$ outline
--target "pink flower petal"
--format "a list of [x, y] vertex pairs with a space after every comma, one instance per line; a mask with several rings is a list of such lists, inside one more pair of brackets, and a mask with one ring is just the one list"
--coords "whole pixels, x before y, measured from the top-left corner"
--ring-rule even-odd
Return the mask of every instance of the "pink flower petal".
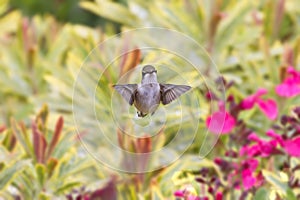
[[262, 88], [260, 89], [258, 89], [256, 93], [247, 97], [242, 101], [241, 105], [242, 109], [247, 109], [245, 110], [249, 109], [253, 108], [253, 107], [260, 96], [261, 96], [267, 93], [267, 90]]
[[257, 103], [259, 107], [262, 111], [268, 118], [272, 120], [276, 119], [276, 118], [278, 114], [278, 110], [277, 105], [275, 101], [271, 99], [265, 100], [258, 99], [257, 102]]
[[249, 159], [245, 161], [244, 164], [247, 164], [249, 170], [253, 171], [251, 172], [255, 171], [255, 170], [257, 167], [259, 163], [258, 162], [256, 159]]
[[216, 197], [215, 199], [218, 200], [222, 200], [223, 198], [223, 194], [221, 192], [217, 192]]
[[256, 93], [255, 95], [258, 97], [259, 97], [268, 93], [268, 91], [267, 90], [263, 88], [259, 88]]
[[236, 120], [227, 112], [225, 112], [217, 111], [207, 118], [206, 123], [207, 128], [208, 126], [208, 130], [214, 133], [218, 133], [225, 134], [230, 132], [234, 127], [236, 123]]
[[250, 154], [250, 149], [251, 147], [247, 145], [243, 146], [240, 148], [239, 154], [240, 156], [244, 156], [249, 155], [247, 156], [253, 157], [254, 155], [255, 154]]
[[289, 66], [287, 70], [287, 74], [288, 72], [291, 76], [292, 75], [293, 78], [299, 78], [300, 76], [300, 72], [298, 72], [293, 68], [295, 67]]
[[254, 133], [250, 133], [252, 134], [248, 135], [247, 139], [252, 141], [261, 142], [262, 140]]
[[270, 141], [266, 142], [265, 142], [260, 145], [260, 149], [261, 157], [267, 157], [271, 155], [275, 150], [277, 145], [277, 142], [273, 140]]
[[244, 146], [242, 146], [239, 151], [239, 155], [242, 156], [247, 154], [248, 152], [248, 146], [246, 145]]
[[256, 145], [253, 145], [248, 148], [248, 153], [247, 151], [248, 156], [252, 157], [257, 156], [261, 154], [261, 150], [259, 149], [261, 149], [259, 144], [254, 144]]
[[219, 101], [218, 104], [220, 113], [221, 112], [226, 112], [225, 109], [225, 103], [223, 101]]
[[277, 86], [275, 90], [276, 90], [276, 92], [279, 96], [288, 97], [292, 97], [296, 96], [300, 94], [300, 84], [294, 81], [294, 79], [287, 79], [287, 80]]
[[292, 156], [299, 157], [300, 157], [300, 137], [297, 137], [297, 138], [285, 141], [284, 146], [284, 148], [287, 153]]
[[292, 97], [296, 96], [300, 94], [300, 72], [297, 72], [294, 68], [290, 66], [287, 71], [287, 72], [289, 75], [283, 82], [276, 87], [276, 92], [279, 96], [288, 97]]
[[257, 144], [255, 144], [251, 146], [247, 146], [247, 145], [242, 147], [240, 150], [240, 152], [239, 152], [241, 156], [246, 155], [249, 157], [253, 157], [259, 155], [260, 155], [260, 146]]
[[256, 144], [254, 144], [251, 146], [243, 146], [240, 151], [240, 155], [247, 155], [250, 157], [259, 156], [263, 157], [267, 157], [271, 155], [276, 149], [278, 143], [282, 143], [283, 145], [283, 141], [280, 135], [276, 134], [273, 130], [269, 130], [266, 134], [273, 138], [275, 138], [269, 141], [264, 140], [258, 137], [255, 133], [251, 133], [248, 137], [249, 140], [256, 142]]
[[284, 141], [281, 136], [282, 135], [280, 135], [276, 133], [275, 132], [275, 131], [271, 129], [267, 131], [266, 134], [268, 136], [274, 139], [276, 140], [274, 141], [276, 141], [282, 146], [284, 146]]
[[246, 190], [247, 190], [254, 186], [256, 182], [256, 178], [254, 176], [253, 178], [252, 171], [248, 169], [244, 170], [242, 172], [242, 179], [243, 185], [245, 189]]
[[184, 197], [184, 191], [180, 190], [178, 190], [174, 192], [174, 196], [177, 197]]
[[201, 198], [197, 196], [191, 195], [190, 194], [187, 198], [187, 200], [201, 200]]

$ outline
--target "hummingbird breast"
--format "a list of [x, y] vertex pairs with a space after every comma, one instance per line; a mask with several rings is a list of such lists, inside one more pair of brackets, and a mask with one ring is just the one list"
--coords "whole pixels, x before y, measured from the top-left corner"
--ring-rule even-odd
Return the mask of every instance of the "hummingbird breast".
[[134, 104], [137, 109], [142, 112], [147, 114], [150, 113], [154, 112], [156, 110], [160, 103], [160, 87], [158, 83], [149, 83], [147, 84], [143, 84], [139, 85], [139, 86], [136, 93], [135, 92], [135, 97]]

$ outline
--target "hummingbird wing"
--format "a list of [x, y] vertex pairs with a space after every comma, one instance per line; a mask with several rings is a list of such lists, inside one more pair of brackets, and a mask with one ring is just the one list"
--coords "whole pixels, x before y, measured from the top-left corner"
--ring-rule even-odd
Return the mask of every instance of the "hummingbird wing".
[[137, 84], [128, 84], [124, 85], [115, 85], [113, 86], [119, 94], [121, 94], [126, 101], [131, 105], [133, 104], [134, 100], [134, 94], [137, 88]]
[[184, 93], [191, 89], [191, 87], [186, 85], [182, 85], [164, 84], [160, 84], [161, 96], [161, 100], [163, 105], [169, 104], [171, 102], [176, 99]]

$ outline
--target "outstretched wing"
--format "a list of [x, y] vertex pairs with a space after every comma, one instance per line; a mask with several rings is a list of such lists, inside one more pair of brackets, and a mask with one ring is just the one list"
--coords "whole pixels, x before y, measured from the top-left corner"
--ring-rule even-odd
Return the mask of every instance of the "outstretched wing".
[[161, 92], [161, 100], [163, 105], [169, 104], [171, 102], [176, 99], [184, 93], [191, 89], [191, 87], [186, 85], [182, 85], [164, 84], [160, 84]]
[[131, 105], [133, 104], [134, 100], [134, 94], [137, 88], [137, 84], [128, 84], [124, 85], [115, 85], [113, 86], [119, 94], [121, 94], [126, 101]]

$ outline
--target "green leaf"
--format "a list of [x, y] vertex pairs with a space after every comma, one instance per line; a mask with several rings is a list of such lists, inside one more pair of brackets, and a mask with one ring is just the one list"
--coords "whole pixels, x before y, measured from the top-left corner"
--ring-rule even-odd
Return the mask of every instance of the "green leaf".
[[232, 39], [233, 32], [237, 30], [238, 25], [244, 22], [244, 18], [247, 13], [251, 10], [253, 9], [253, 2], [249, 1], [238, 1], [238, 2], [233, 8], [230, 12], [228, 17], [221, 21], [216, 37], [216, 44], [218, 45], [218, 49], [221, 49], [226, 43], [231, 42], [232, 42], [233, 37]]
[[58, 160], [54, 158], [49, 158], [49, 160], [47, 162], [47, 167], [48, 177], [50, 178], [52, 175], [58, 163]]
[[288, 188], [287, 182], [284, 182], [280, 179], [281, 178], [274, 173], [266, 170], [264, 170], [262, 171], [263, 175], [267, 181], [277, 189], [281, 191], [282, 193], [286, 193], [286, 192]]
[[35, 169], [36, 167], [36, 172], [39, 184], [42, 189], [43, 187], [45, 182], [46, 172], [45, 166], [41, 164], [36, 164]]
[[16, 143], [16, 138], [11, 130], [10, 129], [6, 131], [6, 135], [2, 143], [2, 145], [6, 147], [7, 150], [11, 152], [14, 148]]
[[290, 188], [289, 187], [286, 193], [287, 196], [286, 197], [287, 200], [297, 200], [297, 198], [294, 193], [292, 189]]
[[14, 179], [16, 175], [22, 171], [29, 163], [31, 161], [27, 160], [20, 160], [22, 161], [18, 161], [5, 168], [0, 174], [0, 190], [1, 190]]
[[78, 186], [82, 183], [78, 182], [71, 182], [69, 183], [68, 183], [59, 188], [55, 193], [60, 194], [61, 194]]
[[255, 194], [255, 195], [253, 199], [258, 200], [264, 200], [268, 199], [269, 195], [268, 190], [267, 190], [264, 188], [260, 188]]
[[49, 111], [47, 104], [44, 104], [39, 112], [36, 117], [36, 121], [38, 122], [40, 118], [42, 127], [41, 131], [45, 133], [47, 129], [47, 123], [48, 119]]
[[133, 14], [125, 7], [118, 3], [111, 2], [106, 0], [97, 0], [96, 3], [86, 1], [82, 2], [79, 3], [81, 7], [94, 13], [105, 18], [107, 18], [116, 22], [134, 27], [137, 27], [139, 24], [138, 18]]
[[38, 199], [41, 200], [48, 200], [52, 199], [50, 195], [43, 192], [42, 191], [39, 195]]
[[13, 118], [11, 121], [12, 126], [12, 130], [14, 133], [14, 134], [24, 149], [27, 154], [33, 156], [33, 153], [32, 146], [29, 140], [28, 134], [26, 130], [25, 126], [22, 122], [20, 125], [20, 127], [17, 123]]

